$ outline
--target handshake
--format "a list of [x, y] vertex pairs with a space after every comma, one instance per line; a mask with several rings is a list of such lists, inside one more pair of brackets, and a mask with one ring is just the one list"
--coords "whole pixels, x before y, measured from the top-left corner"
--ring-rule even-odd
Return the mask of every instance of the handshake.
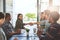
[[35, 24], [38, 24], [39, 26], [40, 22], [29, 22], [31, 23], [26, 23], [27, 26], [27, 24], [31, 26]]

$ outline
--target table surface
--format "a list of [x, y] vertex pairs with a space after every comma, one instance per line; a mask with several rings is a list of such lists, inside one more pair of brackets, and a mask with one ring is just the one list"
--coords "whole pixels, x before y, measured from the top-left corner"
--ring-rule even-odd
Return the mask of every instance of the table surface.
[[34, 33], [33, 29], [35, 28], [37, 32], [37, 25], [30, 26], [28, 25], [23, 27], [30, 29], [28, 38], [27, 35], [27, 33], [25, 29], [21, 29], [21, 34], [17, 35], [13, 35], [10, 39], [10, 40], [14, 40], [14, 38], [17, 38], [19, 40], [39, 40], [38, 36], [36, 36], [38, 35]]

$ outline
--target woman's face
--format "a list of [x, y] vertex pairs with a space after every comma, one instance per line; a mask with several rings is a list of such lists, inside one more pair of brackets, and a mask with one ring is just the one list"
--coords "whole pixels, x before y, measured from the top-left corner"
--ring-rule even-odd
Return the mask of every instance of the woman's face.
[[44, 13], [40, 15], [40, 18], [43, 19], [45, 18], [45, 14]]
[[48, 15], [45, 14], [45, 19], [48, 20], [49, 19]]
[[23, 19], [23, 15], [20, 15], [19, 18], [21, 21]]

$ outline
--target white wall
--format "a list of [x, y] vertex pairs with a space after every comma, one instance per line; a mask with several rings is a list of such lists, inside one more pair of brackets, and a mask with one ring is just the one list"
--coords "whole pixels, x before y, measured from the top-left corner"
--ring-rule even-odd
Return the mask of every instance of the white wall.
[[[17, 18], [17, 14], [20, 13], [24, 14], [23, 15], [23, 16], [27, 13], [36, 13], [37, 15], [37, 0], [13, 0], [13, 24], [14, 26]], [[24, 17], [24, 19], [25, 19], [25, 18]]]

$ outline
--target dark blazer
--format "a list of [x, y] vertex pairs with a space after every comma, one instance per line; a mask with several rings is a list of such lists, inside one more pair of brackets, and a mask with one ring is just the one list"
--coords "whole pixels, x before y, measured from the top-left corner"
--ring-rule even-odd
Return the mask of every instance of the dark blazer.
[[[47, 32], [49, 35], [46, 34], [45, 38], [44, 39], [45, 40], [60, 40], [60, 33], [59, 35], [60, 31], [60, 24], [56, 23], [52, 23], [54, 24], [51, 24], [48, 30], [47, 31]], [[52, 37], [53, 38], [49, 37], [50, 34]], [[43, 40], [43, 39], [42, 37], [41, 40]]]
[[24, 26], [23, 20], [17, 19], [15, 27], [15, 31], [19, 29], [24, 29], [23, 25]]
[[60, 24], [56, 23], [52, 23], [54, 24], [51, 24], [50, 28], [48, 29], [48, 33], [52, 36], [54, 40], [60, 40], [60, 33], [59, 35], [60, 31]]

